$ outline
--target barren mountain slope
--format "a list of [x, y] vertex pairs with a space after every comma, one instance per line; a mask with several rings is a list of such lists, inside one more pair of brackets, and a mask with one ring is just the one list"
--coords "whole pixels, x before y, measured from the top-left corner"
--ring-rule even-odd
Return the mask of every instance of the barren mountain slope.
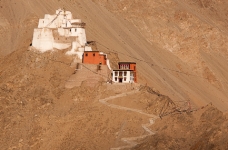
[[[228, 2], [224, 0], [199, 0], [183, 1], [173, 0], [159, 1], [151, 0], [133, 1], [129, 0], [115, 1], [93, 0], [99, 3], [104, 4], [106, 8], [119, 15], [132, 22], [146, 40], [162, 49], [169, 51], [183, 61], [186, 65], [190, 67], [190, 72], [195, 72], [199, 76], [206, 79], [211, 85], [205, 89], [199, 84], [187, 85], [195, 88], [192, 93], [198, 89], [202, 89], [205, 91], [214, 91], [211, 87], [215, 87], [217, 88], [216, 92], [211, 95], [215, 96], [208, 99], [218, 99], [215, 101], [226, 101], [225, 95], [227, 87], [227, 63], [228, 55], [227, 46], [228, 34], [227, 26], [228, 24], [227, 19], [228, 9], [227, 11]], [[198, 92], [195, 96], [201, 99], [206, 99], [201, 97]], [[208, 95], [211, 94], [207, 92], [204, 94]], [[178, 68], [182, 68], [177, 64]]]
[[[217, 41], [213, 42], [208, 41], [209, 44], [215, 44], [218, 48], [208, 54], [208, 48], [201, 49], [196, 47], [202, 47], [202, 44], [198, 44], [193, 41], [200, 41], [197, 34], [205, 34], [205, 29], [212, 29], [212, 31], [217, 33], [219, 37], [213, 34], [211, 38], [226, 40], [226, 35], [221, 33], [216, 27], [206, 22], [204, 18], [210, 17], [206, 11], [207, 17], [201, 16], [201, 20], [196, 16], [190, 13], [187, 6], [196, 7], [195, 4], [181, 3], [173, 1], [158, 2], [156, 1], [143, 1], [144, 3], [137, 1], [124, 1], [132, 4], [129, 6], [134, 6], [132, 11], [128, 10], [126, 5], [125, 14], [120, 13], [116, 14], [110, 12], [104, 7], [89, 0], [81, 1], [35, 1], [23, 0], [15, 2], [13, 1], [1, 1], [1, 39], [2, 44], [1, 51], [3, 55], [21, 48], [27, 48], [31, 42], [33, 28], [37, 26], [38, 18], [43, 17], [45, 13], [52, 14], [59, 7], [65, 7], [65, 9], [72, 11], [75, 17], [80, 18], [87, 23], [87, 33], [88, 39], [97, 41], [99, 50], [107, 52], [114, 50], [119, 52], [120, 61], [136, 61], [138, 65], [138, 69], [140, 77], [140, 82], [152, 85], [160, 91], [165, 94], [176, 100], [186, 100], [190, 99], [197, 105], [203, 105], [212, 102], [220, 109], [224, 111], [227, 109], [227, 86], [226, 82], [227, 72], [226, 74], [227, 64], [226, 58], [223, 53], [226, 49], [225, 43], [216, 45]], [[174, 48], [177, 42], [185, 44], [185, 47], [171, 50], [169, 44]], [[172, 70], [180, 71], [189, 74], [196, 75], [200, 77], [178, 73]], [[127, 54], [147, 62], [147, 63], [127, 56]], [[113, 6], [113, 1], [109, 1], [101, 4], [111, 3]], [[155, 31], [148, 34], [149, 29]], [[194, 19], [188, 19], [188, 14]], [[173, 30], [173, 36], [169, 33]], [[221, 48], [220, 45], [224, 45], [225, 48]], [[170, 14], [174, 16], [169, 19]], [[175, 13], [178, 18], [175, 20]], [[140, 20], [140, 18], [144, 19], [148, 21]], [[149, 35], [154, 38], [148, 38]], [[190, 23], [189, 26], [184, 24]], [[197, 74], [192, 71], [196, 70]], [[189, 42], [181, 42], [187, 40]], [[143, 25], [141, 23], [150, 25]], [[175, 35], [178, 33], [180, 36]]]
[[[37, 27], [39, 17], [43, 18], [45, 14], [54, 14], [55, 10], [62, 7], [72, 12], [75, 18], [81, 18], [86, 24], [87, 39], [97, 41], [98, 49], [114, 56], [118, 55], [121, 61], [136, 61], [140, 84], [149, 84], [162, 94], [170, 97], [174, 101], [185, 101], [189, 99], [197, 106], [202, 106], [210, 102], [224, 112], [228, 109], [227, 92], [227, 73], [226, 42], [226, 36], [225, 31], [226, 23], [223, 19], [223, 6], [226, 2], [220, 3], [221, 7], [216, 6], [222, 1], [216, 1], [212, 3], [191, 3], [187, 1], [168, 1], [162, 2], [150, 0], [146, 1], [132, 0], [113, 1], [81, 0], [32, 0], [0, 0], [0, 41], [1, 45], [0, 52], [0, 133], [0, 141], [2, 149], [107, 149], [124, 145], [120, 138], [143, 135], [147, 132], [141, 127], [142, 123], [148, 123], [148, 117], [134, 112], [114, 109], [99, 103], [99, 99], [127, 92], [127, 86], [98, 85], [94, 88], [82, 87], [71, 89], [64, 88], [65, 82], [74, 71], [70, 66], [73, 58], [65, 55], [65, 51], [56, 51], [42, 54], [27, 50], [32, 40], [33, 29]], [[148, 99], [155, 99], [149, 94], [140, 93], [114, 100], [110, 103], [136, 108], [153, 113], [159, 112], [163, 105], [163, 99], [151, 102], [151, 109], [145, 109], [148, 105]], [[199, 146], [207, 146], [208, 143], [196, 143], [204, 138], [211, 124], [217, 124], [208, 135], [213, 138], [217, 136], [222, 139], [225, 134], [219, 135], [220, 127], [215, 118], [221, 118], [221, 130], [227, 133], [227, 122], [221, 112], [215, 109], [207, 109], [206, 113], [215, 112], [207, 127], [198, 136], [200, 140], [183, 142], [181, 146], [189, 142], [193, 144], [193, 148]], [[189, 126], [188, 117], [180, 115], [165, 118], [152, 129], [159, 130], [158, 139], [167, 135], [174, 136], [175, 132], [170, 133], [170, 128], [163, 130], [160, 125], [165, 128], [169, 120], [174, 127], [177, 122], [185, 120], [183, 130]], [[201, 39], [207, 27], [212, 28], [211, 39], [207, 42], [215, 47], [210, 51], [206, 48], [199, 48], [202, 43]], [[196, 11], [189, 12], [189, 7], [198, 10], [205, 9], [203, 14], [197, 12], [198, 16], [192, 15], [193, 19], [187, 21], [192, 29], [185, 28], [185, 24], [181, 20], [186, 19], [186, 14], [196, 13]], [[131, 10], [116, 4], [128, 3], [135, 8]], [[179, 135], [169, 147], [175, 146], [175, 140], [183, 140], [185, 133]], [[211, 5], [216, 8], [219, 18], [209, 9]], [[218, 26], [208, 23], [208, 18], [216, 22], [221, 22]], [[179, 40], [183, 44], [181, 49], [174, 47]], [[139, 146], [151, 146], [150, 137], [148, 143]], [[177, 20], [172, 15], [179, 11], [184, 13], [177, 13]], [[154, 12], [150, 14], [141, 15], [141, 12]], [[198, 131], [193, 129], [190, 138]], [[166, 20], [171, 17], [171, 24]], [[175, 48], [170, 52], [170, 46]], [[205, 122], [204, 118], [198, 122]], [[132, 99], [136, 101], [129, 104]], [[169, 33], [173, 30], [173, 36]], [[201, 43], [198, 46], [197, 41]]]
[[[145, 113], [158, 115], [163, 109], [167, 101], [173, 101], [167, 97], [153, 91], [150, 94], [147, 89], [143, 89], [132, 95], [126, 95], [128, 91], [134, 91], [137, 86], [127, 85], [100, 84], [93, 88], [84, 86], [71, 89], [66, 89], [64, 85], [69, 76], [74, 72], [74, 68], [69, 67], [72, 61], [72, 57], [64, 55], [65, 51], [57, 51], [40, 54], [35, 52], [21, 49], [14, 52], [5, 57], [2, 63], [6, 64], [1, 68], [0, 85], [0, 143], [2, 149], [92, 149], [107, 149], [124, 146], [129, 146], [123, 142], [122, 138], [143, 136], [149, 134], [142, 128], [142, 124], [148, 124], [148, 117], [140, 113], [113, 108], [99, 103], [99, 100], [112, 96], [114, 99], [110, 103], [120, 107], [133, 108]], [[227, 120], [218, 109], [208, 110], [203, 109], [194, 116], [199, 117], [205, 110], [206, 114], [198, 121], [204, 124], [197, 125], [198, 118], [192, 118], [192, 113], [187, 114], [167, 115], [163, 120], [157, 119], [152, 131], [159, 131], [152, 137], [147, 137], [145, 141], [139, 141], [140, 145], [134, 148], [145, 149], [149, 149], [146, 147], [160, 148], [165, 146], [165, 148], [174, 148], [185, 147], [186, 144], [197, 147], [207, 147], [214, 144], [219, 147], [226, 147], [226, 144], [219, 144], [221, 140], [212, 141], [209, 139], [222, 139], [227, 133]], [[208, 142], [201, 142], [204, 138], [206, 133]], [[122, 93], [126, 96], [114, 98], [116, 96]], [[190, 136], [186, 137], [186, 131], [188, 131]], [[177, 129], [180, 133], [175, 137]], [[169, 105], [168, 111], [174, 106]], [[167, 127], [167, 122], [171, 125]], [[167, 134], [169, 138], [164, 138]], [[203, 126], [203, 130], [199, 127]], [[191, 126], [194, 122], [194, 127]], [[168, 145], [163, 144], [168, 142]]]
[[157, 149], [155, 150], [164, 149], [188, 149], [192, 150], [213, 149], [228, 149], [227, 134], [227, 129], [228, 121], [226, 117], [219, 111], [213, 106], [209, 105], [209, 106], [199, 111], [191, 113], [171, 115], [162, 119], [163, 120], [157, 120], [156, 124], [152, 126], [152, 130], [157, 131], [157, 134], [147, 138], [140, 144], [133, 148], [135, 150], [152, 150]]

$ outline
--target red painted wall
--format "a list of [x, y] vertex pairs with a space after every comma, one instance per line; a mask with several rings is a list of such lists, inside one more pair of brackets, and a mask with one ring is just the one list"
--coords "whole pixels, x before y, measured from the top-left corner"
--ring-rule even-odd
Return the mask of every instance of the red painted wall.
[[99, 52], [95, 52], [91, 51], [89, 52], [84, 52], [83, 57], [83, 63], [88, 64], [99, 64], [101, 63], [102, 65], [106, 65], [106, 55], [99, 54]]

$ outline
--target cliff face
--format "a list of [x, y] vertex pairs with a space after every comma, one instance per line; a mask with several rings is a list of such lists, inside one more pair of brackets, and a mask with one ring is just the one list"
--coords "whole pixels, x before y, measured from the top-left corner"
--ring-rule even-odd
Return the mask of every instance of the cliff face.
[[1, 50], [1, 56], [6, 55], [13, 51], [20, 49], [27, 49], [31, 42], [33, 29], [37, 26], [38, 18], [42, 18], [45, 13], [52, 14], [57, 8], [62, 7], [72, 12], [75, 18], [80, 18], [87, 23], [86, 31], [88, 40], [93, 40], [97, 41], [98, 49], [107, 53], [113, 54], [114, 50], [118, 52], [120, 60], [125, 61], [136, 61], [138, 66], [139, 76], [139, 82], [151, 85], [170, 97], [175, 100], [186, 100], [191, 99], [193, 104], [200, 106], [213, 102], [219, 109], [224, 111], [228, 109], [227, 94], [226, 90], [228, 88], [226, 79], [228, 75], [227, 60], [227, 23], [226, 16], [228, 12], [226, 8], [227, 4], [226, 0], [214, 1], [210, 0], [204, 1], [196, 1], [198, 0], [187, 1], [167, 0], [163, 2], [152, 0], [135, 1], [127, 0], [118, 1], [92, 0], [79, 1], [75, 0], [60, 1], [51, 1], [47, 2], [43, 0], [39, 1], [21, 0], [17, 2], [9, 1], [0, 1], [1, 31]]

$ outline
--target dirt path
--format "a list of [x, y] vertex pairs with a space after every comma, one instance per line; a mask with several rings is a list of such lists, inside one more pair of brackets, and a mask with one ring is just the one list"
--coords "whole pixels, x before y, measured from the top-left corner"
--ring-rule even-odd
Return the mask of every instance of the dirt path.
[[147, 135], [143, 135], [135, 137], [131, 137], [121, 138], [122, 141], [128, 144], [127, 146], [123, 146], [114, 148], [111, 148], [111, 150], [118, 150], [127, 148], [131, 148], [137, 145], [138, 143], [135, 141], [141, 139], [148, 137], [146, 136], [154, 135], [155, 133], [149, 129], [150, 126], [154, 124], [155, 120], [159, 117], [154, 115], [146, 113], [141, 110], [125, 107], [113, 104], [108, 103], [109, 100], [115, 99], [121, 97], [128, 96], [126, 95], [134, 94], [138, 92], [138, 90], [133, 90], [135, 91], [132, 91], [120, 94], [113, 96], [107, 97], [109, 98], [100, 99], [99, 102], [110, 107], [122, 110], [131, 111], [139, 113], [146, 116], [150, 117], [149, 122], [148, 124], [142, 124], [142, 128], [149, 133]]

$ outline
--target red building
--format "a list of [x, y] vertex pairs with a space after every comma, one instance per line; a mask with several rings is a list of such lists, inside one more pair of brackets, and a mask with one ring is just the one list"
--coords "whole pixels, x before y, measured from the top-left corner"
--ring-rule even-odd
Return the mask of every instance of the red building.
[[101, 52], [97, 51], [85, 51], [83, 55], [82, 62], [86, 64], [93, 64], [108, 65], [106, 64], [107, 56], [107, 55]]

